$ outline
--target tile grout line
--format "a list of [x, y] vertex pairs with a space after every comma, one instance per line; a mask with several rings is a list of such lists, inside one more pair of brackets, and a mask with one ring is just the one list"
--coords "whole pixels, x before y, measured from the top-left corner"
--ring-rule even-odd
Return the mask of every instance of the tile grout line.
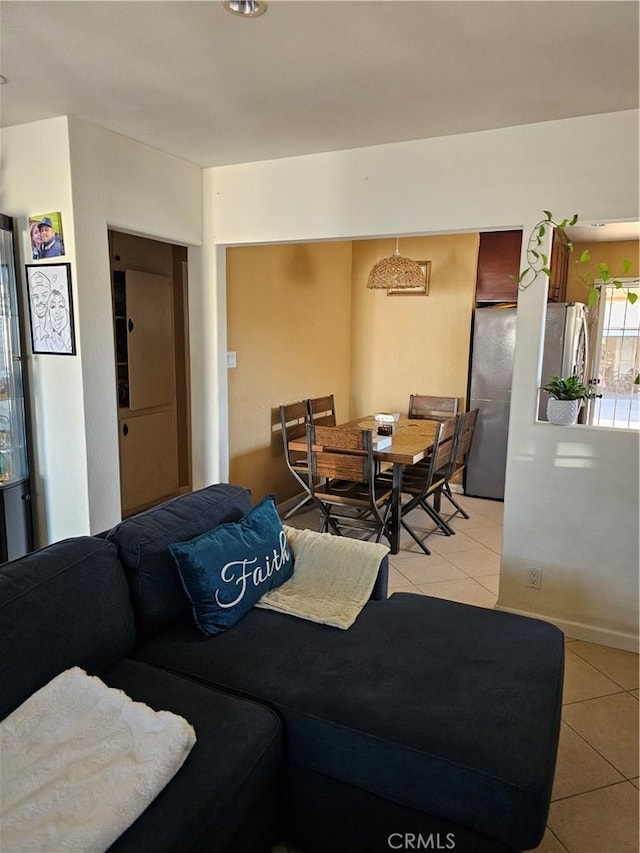
[[556, 798], [551, 801], [551, 805], [567, 801], [591, 793], [620, 785], [632, 784], [630, 780], [631, 779], [625, 778], [614, 782], [601, 785], [576, 793], [561, 797]]
[[[578, 731], [569, 723], [566, 720], [562, 719], [562, 723], [566, 726], [585, 743], [592, 749], [608, 764], [618, 773], [624, 778], [616, 782], [608, 783], [605, 785], [598, 786], [591, 790], [596, 790], [600, 788], [609, 787], [614, 784], [618, 784], [622, 781], [629, 781], [631, 777], [627, 777], [625, 773], [613, 764], [611, 760], [601, 753], [598, 748], [591, 743], [587, 738]], [[566, 799], [569, 797], [557, 798], [560, 799]], [[578, 796], [576, 794], [569, 796]]]
[[[586, 658], [581, 655], [579, 651], [572, 649], [570, 650], [583, 661], [588, 664], [605, 677], [621, 688], [624, 692], [629, 692], [632, 690], [637, 689], [639, 687], [627, 688], [622, 685], [613, 677]], [[589, 642], [587, 641], [583, 641], [577, 640], [577, 642]], [[635, 654], [634, 652], [630, 652], [630, 654]], [[620, 652], [624, 650], [616, 650]]]
[[629, 693], [630, 691], [616, 685], [619, 689], [610, 693], [603, 694], [582, 699], [578, 699], [570, 702], [563, 702], [562, 707], [568, 707], [585, 703], [601, 699], [605, 699], [612, 696], [617, 696], [625, 693]]
[[[558, 843], [562, 849], [561, 853], [572, 853], [566, 845], [561, 841], [559, 837], [551, 828], [547, 823], [545, 833], [548, 832], [551, 834]], [[532, 853], [536, 853], [533, 850]]]
[[[463, 578], [452, 578], [436, 580], [427, 580], [419, 582], [421, 586], [426, 586], [432, 584], [455, 583], [470, 581], [474, 581], [480, 589], [495, 596], [493, 592], [482, 584], [474, 577], [467, 575]], [[418, 589], [418, 586], [415, 582], [411, 581], [407, 578], [407, 583], [409, 583]], [[492, 577], [496, 575], [486, 575], [485, 577]], [[404, 574], [403, 577], [407, 577]]]
[[[468, 574], [466, 570], [452, 563], [448, 556], [437, 551], [434, 554], [449, 563], [453, 568]], [[471, 549], [449, 552], [451, 554], [460, 555], [478, 551], [480, 548], [469, 548]], [[478, 543], [481, 549], [490, 552], [490, 556], [494, 556], [497, 552], [479, 542]], [[430, 555], [426, 555], [419, 551], [408, 551], [407, 549], [406, 553], [427, 558]], [[500, 573], [498, 572], [486, 572], [487, 575]], [[392, 558], [398, 555], [391, 555]]]

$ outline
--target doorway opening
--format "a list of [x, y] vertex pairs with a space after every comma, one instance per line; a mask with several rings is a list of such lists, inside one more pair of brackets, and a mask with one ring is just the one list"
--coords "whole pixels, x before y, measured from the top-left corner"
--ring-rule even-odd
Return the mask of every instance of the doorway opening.
[[191, 460], [189, 388], [187, 247], [109, 230], [109, 242], [117, 384], [121, 504], [122, 516], [127, 517], [177, 495], [191, 491]]

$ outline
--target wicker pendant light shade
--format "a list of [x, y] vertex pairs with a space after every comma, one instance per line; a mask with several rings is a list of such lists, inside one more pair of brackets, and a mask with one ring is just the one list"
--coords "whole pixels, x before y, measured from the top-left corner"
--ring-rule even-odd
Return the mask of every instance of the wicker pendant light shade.
[[392, 256], [384, 258], [374, 264], [369, 274], [367, 282], [367, 288], [374, 289], [387, 289], [417, 288], [425, 286], [425, 275], [418, 263], [399, 254], [399, 242], [397, 238], [395, 251]]

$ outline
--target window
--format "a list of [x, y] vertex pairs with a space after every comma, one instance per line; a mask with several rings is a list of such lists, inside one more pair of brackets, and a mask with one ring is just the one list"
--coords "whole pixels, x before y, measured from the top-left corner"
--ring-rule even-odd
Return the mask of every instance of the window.
[[[602, 396], [591, 402], [589, 422], [594, 425], [631, 429], [640, 429], [640, 282], [636, 279], [623, 280], [623, 287], [618, 289], [610, 285], [601, 285], [597, 313], [597, 329], [595, 333], [596, 346], [594, 356], [598, 381], [597, 393]], [[629, 291], [638, 294], [638, 300], [633, 305], [627, 298]]]

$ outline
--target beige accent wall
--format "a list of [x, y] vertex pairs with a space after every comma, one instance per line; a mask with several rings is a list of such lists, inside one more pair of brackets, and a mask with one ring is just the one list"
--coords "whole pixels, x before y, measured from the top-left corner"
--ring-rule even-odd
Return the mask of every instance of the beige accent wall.
[[346, 420], [348, 416], [350, 361], [351, 279], [351, 245], [349, 241], [229, 248], [226, 254], [227, 276], [227, 349], [237, 353], [237, 367], [229, 370], [229, 431], [230, 481], [250, 487], [254, 502], [273, 492], [279, 502], [298, 493], [301, 489], [286, 468], [279, 424], [279, 404], [334, 393], [338, 419]]
[[[640, 275], [640, 241], [630, 241], [575, 243], [570, 259], [566, 301], [587, 302], [588, 292], [587, 288], [578, 276], [578, 272], [593, 274], [597, 275], [598, 263], [608, 263], [612, 277], [636, 277]], [[587, 248], [591, 254], [591, 260], [583, 265], [574, 263]], [[632, 265], [628, 273], [623, 274], [623, 263], [625, 259], [631, 260]]]
[[380, 410], [407, 412], [409, 393], [459, 396], [462, 406], [466, 398], [471, 320], [474, 299], [478, 245], [478, 233], [402, 239], [401, 252], [417, 260], [432, 261], [429, 296], [387, 296], [386, 291], [367, 291], [366, 280], [371, 265], [395, 249], [395, 239], [313, 243], [229, 248], [226, 253], [228, 350], [236, 352], [237, 367], [229, 370], [229, 430], [230, 480], [250, 487], [254, 501], [273, 492], [280, 503], [301, 491], [284, 463], [278, 404], [333, 393], [339, 422]]
[[387, 295], [386, 291], [368, 290], [366, 284], [368, 272], [376, 261], [395, 250], [395, 240], [366, 240], [353, 242], [351, 352], [351, 417], [358, 417], [376, 411], [397, 411], [407, 414], [410, 393], [457, 396], [463, 406], [466, 399], [471, 322], [474, 303], [479, 235], [475, 233], [404, 238], [400, 242], [400, 254], [421, 261], [431, 260], [430, 292], [428, 296], [405, 295]]

